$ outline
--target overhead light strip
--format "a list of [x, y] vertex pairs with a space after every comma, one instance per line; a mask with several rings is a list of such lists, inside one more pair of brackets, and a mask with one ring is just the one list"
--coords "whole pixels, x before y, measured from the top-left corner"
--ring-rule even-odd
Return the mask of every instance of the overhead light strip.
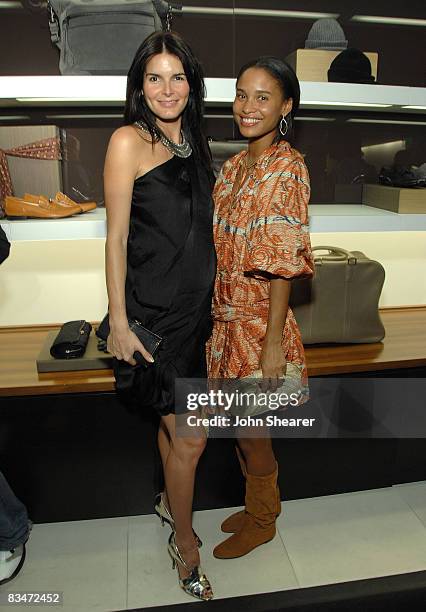
[[399, 17], [372, 16], [368, 15], [355, 15], [351, 17], [351, 21], [366, 23], [382, 24], [389, 25], [398, 25], [415, 26], [426, 27], [426, 20], [424, 19], [405, 18]]
[[311, 20], [313, 19], [330, 18], [337, 19], [340, 15], [335, 13], [313, 12], [297, 11], [275, 10], [256, 9], [240, 8], [235, 8], [234, 11], [235, 15], [248, 16], [271, 17], [277, 17], [295, 19], [307, 19]]
[[66, 119], [100, 119], [98, 120], [114, 118], [123, 118], [123, 114], [104, 114], [98, 113], [100, 114], [47, 114], [45, 118]]
[[333, 106], [365, 107], [369, 108], [373, 107], [378, 108], [382, 108], [391, 107], [393, 104], [368, 103], [357, 102], [345, 101], [329, 101], [307, 100], [301, 100], [301, 105], [329, 106]]
[[381, 119], [383, 120], [375, 119], [364, 119], [352, 118], [347, 120], [348, 123], [354, 123], [377, 124], [384, 124], [389, 125], [387, 124], [398, 125], [405, 125], [409, 126], [411, 125], [415, 126], [422, 125], [426, 125], [426, 121], [409, 121], [389, 120]]
[[401, 107], [405, 109], [420, 110], [426, 110], [426, 106], [416, 105], [405, 105]]
[[75, 97], [77, 98], [69, 97], [19, 97], [15, 101], [24, 103], [33, 102], [75, 102], [79, 103], [90, 102], [111, 102], [124, 101], [124, 99], [117, 99], [117, 97], [111, 96], [104, 96], [100, 97]]
[[[45, 103], [50, 102], [110, 102], [125, 101], [123, 100], [117, 100], [117, 97], [103, 96], [105, 97], [89, 97], [85, 98], [81, 97], [76, 98], [66, 97], [20, 97], [16, 98], [17, 102], [25, 103], [32, 102], [36, 103], [41, 102]], [[301, 100], [301, 105], [303, 106], [307, 105], [322, 106], [354, 107], [377, 108], [384, 108], [391, 107], [393, 104], [368, 103], [345, 101], [329, 101], [307, 100]], [[221, 102], [228, 103], [229, 99], [212, 99], [207, 102]]]
[[227, 114], [228, 115], [212, 114], [207, 113], [202, 116], [206, 119], [234, 119], [233, 115]]
[[[296, 19], [306, 19], [308, 20], [326, 18], [332, 18], [337, 19], [340, 15], [335, 13], [314, 12], [296, 11], [274, 10], [243, 8], [207, 7], [195, 6], [182, 6], [182, 12], [186, 14], [233, 16], [274, 17]], [[181, 11], [175, 11], [178, 13]]]
[[11, 116], [1, 116], [0, 114], [0, 121], [12, 121], [17, 120], [21, 121], [22, 120], [28, 120], [31, 118], [28, 116], [17, 115]]
[[296, 121], [301, 121], [322, 122], [330, 122], [335, 121], [335, 118], [327, 117], [319, 117], [303, 116], [294, 117]]
[[22, 2], [14, 1], [3, 1], [5, 2], [0, 2], [0, 9], [6, 10], [7, 9], [22, 9], [23, 7], [21, 3]]
[[[301, 121], [324, 122], [330, 122], [335, 121], [335, 118], [329, 117], [320, 117], [302, 116], [295, 117], [295, 121]], [[208, 113], [204, 115], [204, 119], [234, 119], [234, 116], [230, 114], [227, 115], [211, 114]]]

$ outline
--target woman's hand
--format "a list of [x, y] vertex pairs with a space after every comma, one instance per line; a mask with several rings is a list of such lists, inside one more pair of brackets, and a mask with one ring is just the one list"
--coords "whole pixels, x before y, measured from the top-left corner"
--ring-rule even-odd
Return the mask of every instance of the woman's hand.
[[263, 376], [263, 380], [260, 384], [262, 391], [275, 391], [281, 386], [286, 370], [286, 361], [284, 352], [281, 343], [281, 339], [272, 340], [265, 336], [262, 347], [259, 365], [262, 371]]
[[127, 323], [126, 324], [110, 331], [110, 333], [107, 339], [107, 350], [119, 360], [123, 360], [132, 365], [136, 365], [137, 363], [133, 356], [135, 352], [139, 352], [147, 362], [153, 363], [154, 361], [153, 357], [145, 348], [141, 341], [137, 337], [135, 333], [131, 331]]

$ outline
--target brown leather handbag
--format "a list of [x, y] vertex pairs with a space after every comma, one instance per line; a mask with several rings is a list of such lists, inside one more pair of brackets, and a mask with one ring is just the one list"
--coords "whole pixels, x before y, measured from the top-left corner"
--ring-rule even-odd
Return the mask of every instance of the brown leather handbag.
[[358, 251], [351, 252], [339, 247], [325, 246], [318, 246], [313, 248], [315, 267], [315, 273], [313, 279], [295, 279], [292, 284], [290, 303], [299, 326], [304, 344], [333, 343], [371, 343], [378, 342], [384, 338], [385, 332], [378, 310], [378, 304], [385, 277], [384, 267], [378, 262], [370, 259], [363, 253]]

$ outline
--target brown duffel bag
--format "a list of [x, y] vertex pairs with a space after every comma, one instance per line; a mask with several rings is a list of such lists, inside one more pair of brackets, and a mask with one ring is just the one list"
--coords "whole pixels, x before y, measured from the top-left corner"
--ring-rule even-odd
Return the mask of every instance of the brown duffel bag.
[[[301, 331], [304, 344], [333, 343], [369, 343], [378, 342], [384, 338], [385, 332], [378, 310], [378, 304], [385, 277], [384, 267], [378, 262], [370, 259], [363, 253], [358, 251], [348, 251], [339, 247], [318, 246], [313, 248], [315, 271], [314, 279], [295, 279], [292, 283], [290, 303]], [[319, 251], [328, 251], [321, 255]]]

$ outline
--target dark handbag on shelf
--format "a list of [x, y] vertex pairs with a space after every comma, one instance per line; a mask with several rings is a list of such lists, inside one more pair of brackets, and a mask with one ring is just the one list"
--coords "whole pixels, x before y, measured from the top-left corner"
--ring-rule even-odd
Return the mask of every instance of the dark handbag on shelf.
[[[129, 328], [131, 329], [142, 343], [147, 351], [153, 356], [154, 356], [159, 346], [163, 339], [162, 337], [144, 327], [138, 319], [128, 317]], [[95, 333], [99, 339], [106, 343], [108, 337], [110, 332], [109, 319], [109, 315], [108, 313], [101, 322]], [[139, 365], [150, 365], [143, 357], [139, 351], [136, 351], [133, 356], [136, 361]]]
[[100, 75], [126, 75], [136, 52], [142, 41], [151, 33], [162, 29], [162, 23], [166, 21], [170, 28], [171, 7], [163, 0], [48, 0], [50, 38], [60, 51], [59, 69], [62, 75], [81, 75], [85, 74]]
[[[378, 311], [378, 304], [385, 277], [384, 267], [378, 262], [370, 259], [363, 253], [356, 251], [351, 252], [339, 247], [325, 246], [318, 246], [313, 248], [315, 267], [315, 274], [313, 279], [295, 279], [292, 283], [290, 303], [299, 326], [304, 344], [335, 343], [372, 343], [381, 341], [385, 335], [385, 330]], [[319, 251], [328, 251], [328, 253], [319, 254]]]
[[84, 320], [77, 320], [64, 323], [52, 344], [50, 350], [51, 356], [57, 359], [69, 359], [81, 357], [84, 355], [87, 345], [92, 327], [91, 324]]

